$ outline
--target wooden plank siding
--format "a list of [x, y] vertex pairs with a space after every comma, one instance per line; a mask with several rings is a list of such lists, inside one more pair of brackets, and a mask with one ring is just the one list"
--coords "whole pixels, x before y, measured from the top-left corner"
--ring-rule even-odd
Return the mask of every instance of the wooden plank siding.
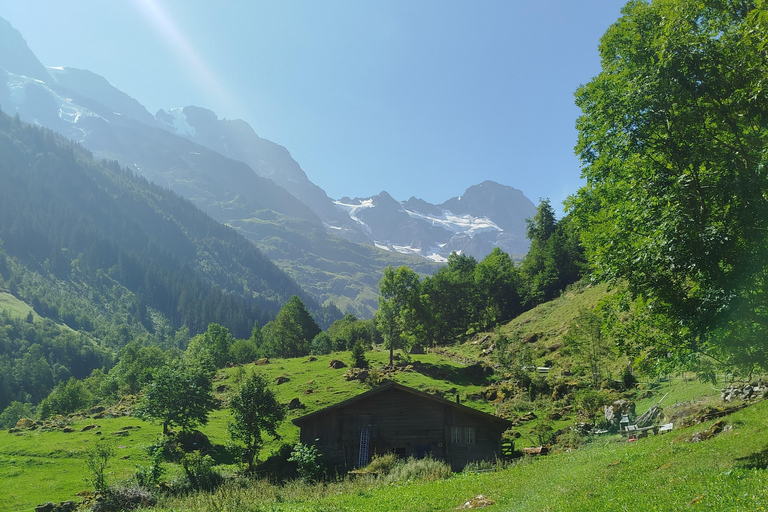
[[[332, 465], [353, 469], [359, 459], [360, 438], [363, 428], [370, 428], [369, 460], [373, 455], [392, 452], [404, 457], [423, 457], [429, 454], [450, 463], [453, 470], [459, 471], [471, 460], [493, 460], [501, 455], [501, 433], [511, 425], [508, 421], [398, 384], [388, 383], [383, 386], [336, 405], [294, 420], [301, 429], [300, 439], [302, 443], [315, 445]], [[458, 440], [452, 437], [459, 431]]]

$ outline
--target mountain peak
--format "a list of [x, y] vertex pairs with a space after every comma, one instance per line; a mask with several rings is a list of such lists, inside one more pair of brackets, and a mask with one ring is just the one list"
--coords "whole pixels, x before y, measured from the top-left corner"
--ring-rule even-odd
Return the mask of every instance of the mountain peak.
[[45, 68], [30, 49], [18, 30], [17, 30], [6, 20], [0, 17], [0, 48], [2, 48], [2, 52], [0, 52], [0, 67], [11, 73], [24, 76], [45, 82], [51, 79]]

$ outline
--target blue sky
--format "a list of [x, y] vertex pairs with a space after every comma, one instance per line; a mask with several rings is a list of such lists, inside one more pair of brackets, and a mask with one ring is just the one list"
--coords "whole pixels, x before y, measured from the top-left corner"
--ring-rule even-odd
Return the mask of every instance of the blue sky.
[[574, 154], [577, 111], [572, 92], [599, 72], [598, 39], [619, 16], [624, 0], [476, 1], [426, 0], [309, 0], [305, 1], [105, 0], [0, 0], [0, 14], [19, 30], [44, 65], [81, 67], [101, 75], [156, 113], [157, 109], [196, 105], [214, 110], [220, 117], [246, 119], [260, 136], [286, 146], [308, 175], [333, 198], [369, 196], [385, 190], [401, 201], [413, 196], [437, 203], [460, 194], [469, 186], [488, 179], [521, 189], [533, 202], [548, 196], [555, 206], [581, 185], [579, 163]]

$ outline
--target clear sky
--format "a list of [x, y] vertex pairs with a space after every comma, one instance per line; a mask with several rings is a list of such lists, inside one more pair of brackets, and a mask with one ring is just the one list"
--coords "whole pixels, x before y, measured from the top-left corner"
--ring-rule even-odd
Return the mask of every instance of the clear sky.
[[44, 65], [84, 68], [101, 75], [155, 113], [158, 109], [194, 105], [214, 110], [220, 117], [246, 119], [260, 136], [285, 146], [309, 176], [333, 198], [367, 196], [386, 190], [399, 201], [414, 196], [436, 203], [461, 194], [469, 186], [488, 179], [521, 189], [533, 202], [548, 196], [555, 207], [580, 186], [580, 168], [572, 148], [576, 143], [574, 90], [599, 72], [598, 39], [618, 17], [625, 0], [241, 0], [0, 0], [0, 14], [19, 30]]

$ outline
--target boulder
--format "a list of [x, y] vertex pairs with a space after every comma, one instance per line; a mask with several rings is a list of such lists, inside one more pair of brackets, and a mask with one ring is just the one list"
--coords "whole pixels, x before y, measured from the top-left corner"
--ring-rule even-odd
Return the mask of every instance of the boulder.
[[35, 429], [40, 425], [35, 421], [28, 418], [22, 418], [17, 421], [15, 428], [18, 429]]
[[335, 369], [339, 369], [347, 367], [348, 365], [342, 361], [334, 359], [332, 359], [329, 364], [329, 367]]
[[467, 509], [484, 508], [495, 504], [495, 501], [481, 494], [476, 496], [459, 506], [458, 509]]
[[265, 365], [269, 363], [269, 359], [267, 358], [259, 358], [255, 363], [256, 365], [261, 366]]
[[279, 376], [275, 378], [274, 381], [276, 385], [280, 385], [290, 381], [290, 378], [289, 378], [285, 376]]
[[288, 407], [289, 410], [292, 410], [303, 409], [307, 407], [299, 401], [301, 400], [297, 397], [296, 397], [289, 402]]

